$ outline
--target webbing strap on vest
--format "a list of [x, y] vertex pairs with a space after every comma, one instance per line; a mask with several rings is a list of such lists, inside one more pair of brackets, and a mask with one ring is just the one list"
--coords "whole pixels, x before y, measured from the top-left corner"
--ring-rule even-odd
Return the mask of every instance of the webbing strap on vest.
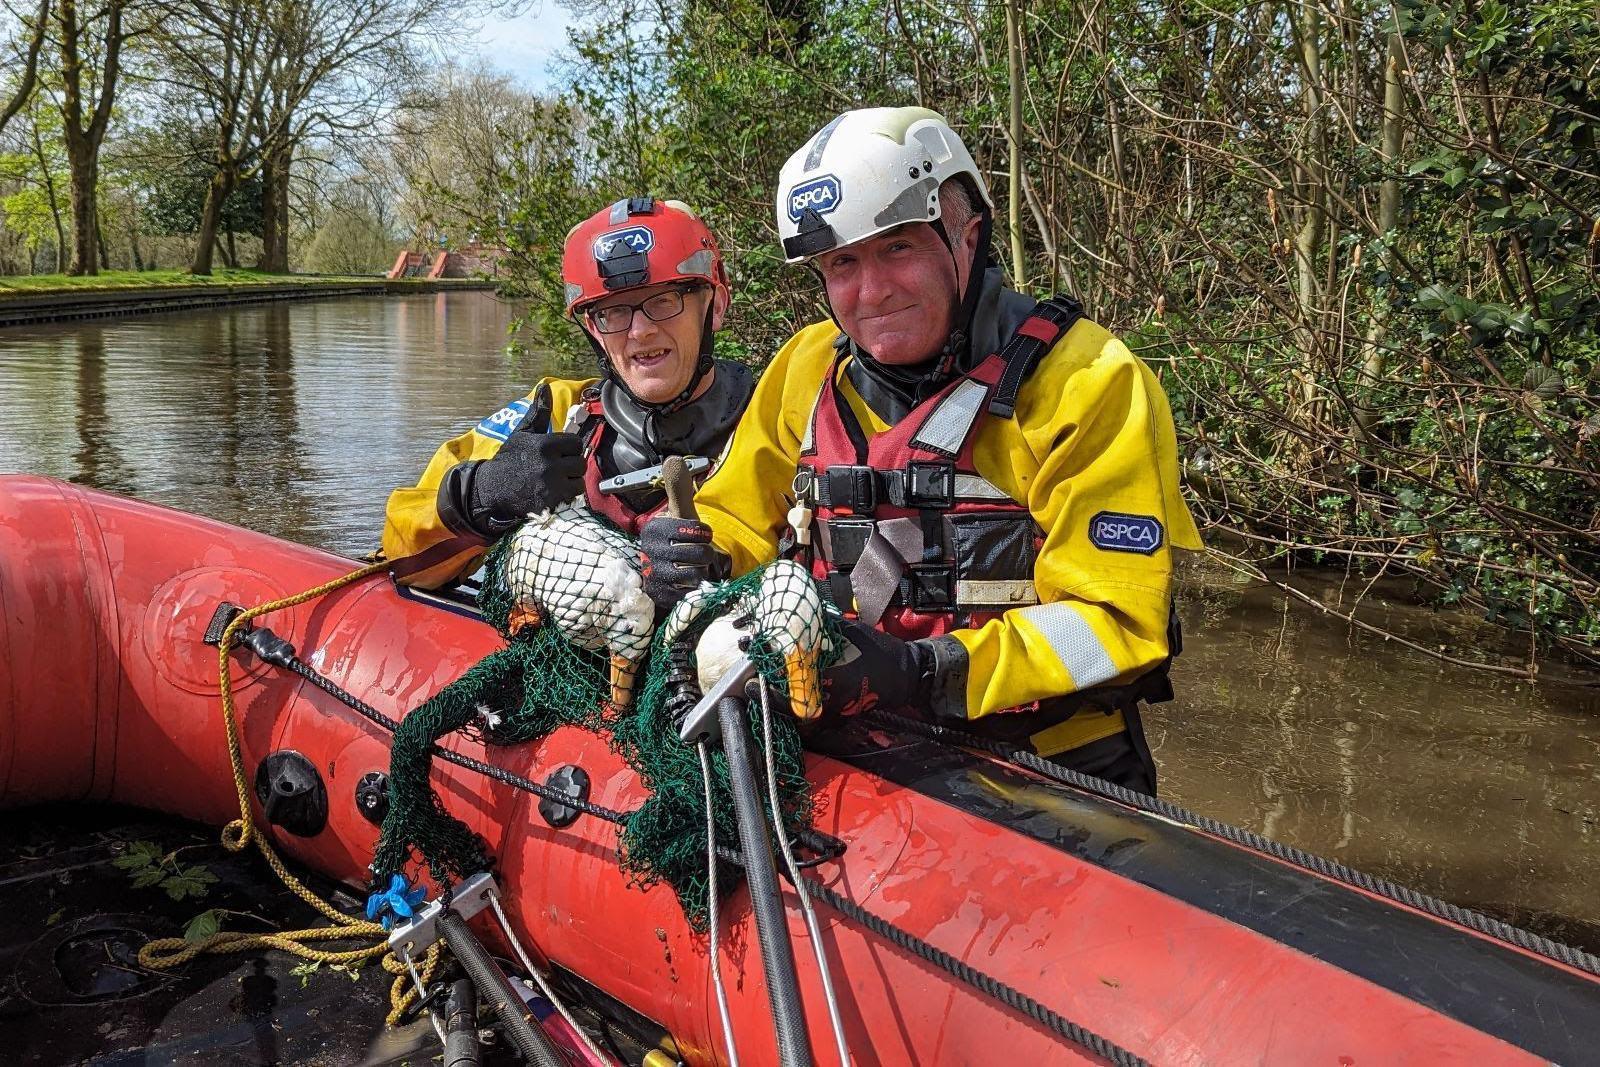
[[1084, 314], [1082, 307], [1070, 297], [1057, 295], [1040, 302], [1018, 328], [999, 353], [1005, 367], [988, 406], [989, 414], [1008, 419], [1013, 417], [1021, 386], [1034, 367]]

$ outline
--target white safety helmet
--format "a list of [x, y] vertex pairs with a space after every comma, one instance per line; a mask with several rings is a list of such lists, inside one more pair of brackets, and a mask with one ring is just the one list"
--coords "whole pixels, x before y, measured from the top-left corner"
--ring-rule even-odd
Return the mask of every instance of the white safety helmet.
[[924, 107], [868, 108], [844, 112], [821, 129], [787, 160], [780, 173], [776, 201], [776, 220], [787, 263], [800, 263], [828, 250], [860, 241], [905, 223], [937, 221], [941, 216], [939, 185], [953, 176], [964, 175], [992, 213], [994, 203], [967, 147], [939, 114]]

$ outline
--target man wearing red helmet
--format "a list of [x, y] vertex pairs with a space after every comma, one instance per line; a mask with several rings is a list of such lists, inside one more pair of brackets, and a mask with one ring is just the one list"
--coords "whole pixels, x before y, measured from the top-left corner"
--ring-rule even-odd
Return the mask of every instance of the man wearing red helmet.
[[[383, 548], [401, 582], [429, 589], [447, 584], [475, 567], [488, 544], [528, 516], [583, 495], [590, 509], [636, 535], [665, 503], [657, 478], [664, 457], [685, 456], [702, 480], [715, 467], [752, 391], [753, 377], [744, 365], [712, 358], [713, 339], [731, 300], [727, 276], [716, 242], [703, 222], [684, 203], [643, 197], [620, 200], [573, 227], [565, 242], [562, 267], [567, 312], [583, 328], [599, 359], [601, 377], [584, 381], [544, 378], [527, 394], [440, 447], [415, 486], [395, 490], [388, 501]], [[671, 543], [658, 547], [652, 592], [660, 598], [699, 579], [712, 556], [708, 545]]]

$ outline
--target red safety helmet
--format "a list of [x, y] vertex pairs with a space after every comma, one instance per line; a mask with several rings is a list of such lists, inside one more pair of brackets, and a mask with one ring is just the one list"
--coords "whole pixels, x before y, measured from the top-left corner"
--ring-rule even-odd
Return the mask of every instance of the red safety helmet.
[[567, 314], [577, 318], [583, 306], [613, 293], [644, 286], [670, 282], [696, 282], [711, 285], [714, 299], [708, 304], [695, 368], [689, 383], [679, 395], [665, 404], [650, 404], [640, 400], [614, 372], [599, 340], [589, 330], [584, 330], [597, 356], [603, 376], [609, 377], [643, 405], [665, 414], [685, 407], [713, 364], [713, 315], [718, 296], [727, 301], [730, 291], [722, 256], [709, 229], [685, 203], [646, 197], [633, 197], [619, 200], [570, 229], [564, 244], [562, 266]]
[[566, 309], [570, 316], [581, 306], [621, 290], [667, 282], [705, 282], [727, 297], [728, 282], [722, 256], [709, 229], [688, 206], [679, 201], [665, 201], [647, 196], [619, 200], [570, 229], [565, 242], [562, 264]]

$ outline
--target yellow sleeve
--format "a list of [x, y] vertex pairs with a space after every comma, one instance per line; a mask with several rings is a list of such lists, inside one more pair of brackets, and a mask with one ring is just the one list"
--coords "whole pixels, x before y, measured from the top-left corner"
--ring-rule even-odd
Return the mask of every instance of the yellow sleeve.
[[1116, 338], [1091, 322], [1077, 325], [1038, 368], [1023, 390], [1014, 422], [989, 420], [980, 428], [974, 459], [980, 473], [1027, 505], [1045, 536], [1033, 572], [1040, 604], [1011, 610], [979, 628], [951, 632], [966, 652], [967, 668], [964, 697], [966, 716], [973, 718], [1098, 685], [1129, 682], [1165, 659], [1174, 548], [1198, 549], [1200, 538], [1179, 492], [1176, 441], [1169, 408], [1156, 376]]
[[392, 571], [401, 584], [432, 589], [451, 583], [475, 569], [488, 548], [486, 541], [472, 530], [454, 530], [445, 524], [438, 509], [439, 488], [449, 470], [461, 463], [489, 458], [497, 453], [506, 435], [516, 428], [542, 389], [550, 391], [551, 425], [559, 430], [587, 382], [545, 378], [524, 398], [509, 405], [478, 423], [473, 429], [440, 445], [416, 485], [393, 490], [388, 500], [382, 542], [383, 555], [394, 563]]
[[792, 502], [792, 486], [806, 428], [822, 380], [833, 360], [832, 340], [837, 331], [830, 321], [806, 327], [785, 343], [761, 375], [727, 449], [723, 463], [695, 496], [701, 519], [711, 528], [715, 546], [731, 557], [733, 575], [741, 575], [775, 558], [779, 539], [787, 526], [787, 514]]

